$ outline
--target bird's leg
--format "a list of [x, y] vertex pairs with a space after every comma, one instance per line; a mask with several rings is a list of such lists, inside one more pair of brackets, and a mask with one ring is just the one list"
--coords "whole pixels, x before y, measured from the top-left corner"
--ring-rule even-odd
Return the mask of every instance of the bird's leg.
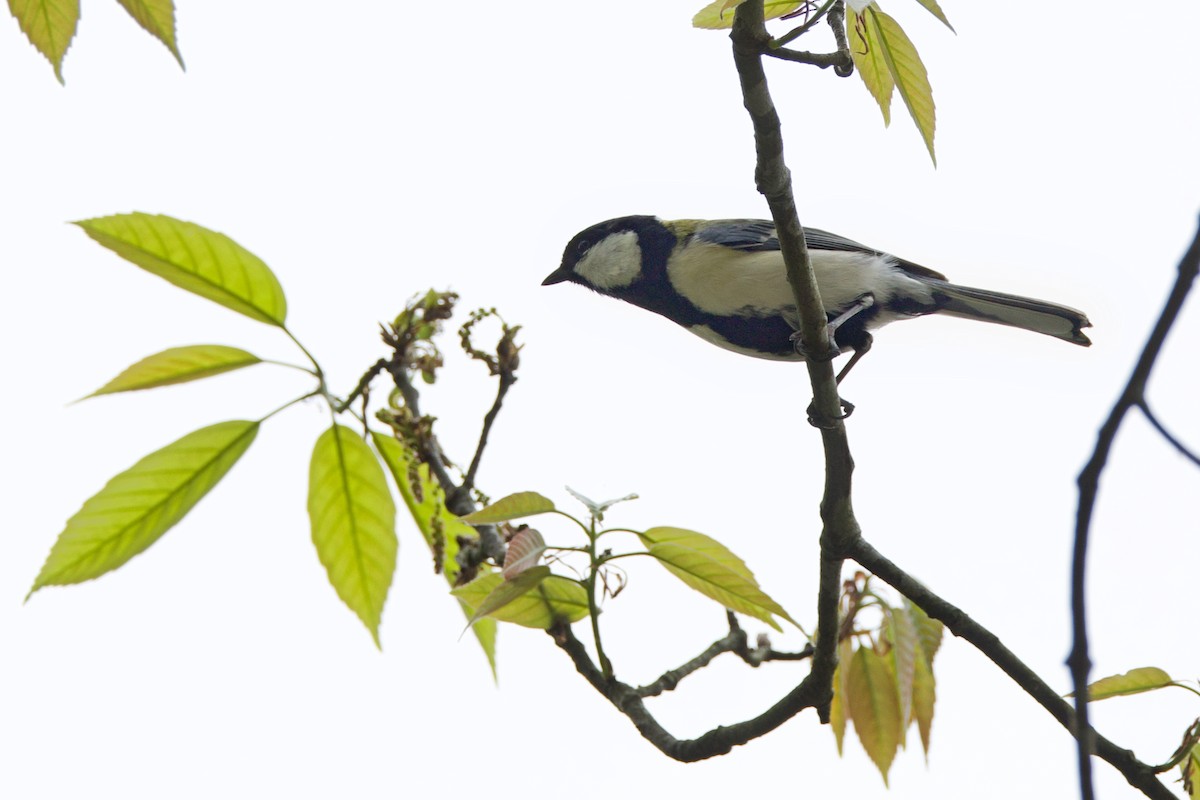
[[[872, 307], [876, 303], [873, 294], [868, 293], [859, 297], [856, 301], [828, 323], [827, 329], [833, 357], [841, 353], [841, 348], [836, 342], [835, 336], [840, 327], [855, 316]], [[839, 401], [842, 413], [833, 420], [819, 419], [812, 404], [808, 407], [808, 422], [818, 428], [829, 429], [835, 426], [838, 421], [848, 418], [854, 411], [855, 405], [839, 397]], [[854, 354], [836, 377], [835, 381], [838, 386], [853, 367], [870, 349], [873, 343], [873, 337], [863, 330], [863, 341], [854, 350]], [[797, 349], [799, 353], [799, 343], [797, 339]], [[798, 338], [793, 336], [794, 341]]]
[[840, 387], [840, 384], [850, 371], [853, 366], [871, 349], [873, 342], [873, 338], [869, 333], [865, 333], [865, 340], [859, 347], [855, 348], [854, 353], [851, 358], [840, 371], [836, 377], [836, 382]]
[[829, 339], [834, 339], [837, 330], [844, 324], [858, 314], [872, 307], [875, 303], [874, 295], [870, 293], [865, 293], [858, 298], [839, 315], [828, 323], [827, 328]]

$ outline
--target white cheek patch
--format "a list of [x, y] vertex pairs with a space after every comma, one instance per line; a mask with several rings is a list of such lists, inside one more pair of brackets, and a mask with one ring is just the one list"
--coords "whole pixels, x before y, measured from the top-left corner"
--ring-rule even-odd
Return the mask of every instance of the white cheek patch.
[[623, 288], [631, 285], [641, 272], [642, 255], [636, 232], [628, 231], [611, 235], [594, 245], [575, 265], [575, 272], [589, 284], [600, 290]]

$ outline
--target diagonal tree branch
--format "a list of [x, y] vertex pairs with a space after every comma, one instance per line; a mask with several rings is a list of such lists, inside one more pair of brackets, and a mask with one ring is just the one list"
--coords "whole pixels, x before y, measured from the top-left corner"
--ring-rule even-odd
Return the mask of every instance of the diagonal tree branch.
[[[931, 617], [942, 621], [951, 632], [967, 641], [995, 664], [1060, 723], [1073, 733], [1076, 729], [1076, 716], [1067, 702], [1002, 643], [999, 638], [960, 609], [929, 590], [860, 538], [853, 542], [846, 555], [911, 600]], [[1094, 752], [1117, 769], [1135, 787], [1154, 800], [1177, 800], [1174, 794], [1157, 779], [1154, 768], [1136, 759], [1131, 751], [1121, 748], [1093, 731]]]

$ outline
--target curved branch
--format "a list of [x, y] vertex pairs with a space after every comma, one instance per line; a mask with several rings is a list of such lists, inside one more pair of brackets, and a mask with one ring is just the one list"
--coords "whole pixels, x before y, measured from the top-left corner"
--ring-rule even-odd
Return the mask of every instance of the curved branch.
[[659, 723], [646, 707], [639, 690], [615, 679], [607, 679], [592, 661], [584, 646], [575, 636], [568, 623], [560, 622], [548, 630], [557, 645], [570, 656], [578, 672], [622, 713], [628, 717], [643, 737], [670, 758], [686, 763], [703, 760], [728, 753], [734, 748], [771, 732], [806, 708], [828, 705], [828, 686], [812, 679], [812, 673], [774, 705], [755, 718], [727, 726], [719, 726], [694, 739], [677, 739]]
[[[1092, 456], [1078, 477], [1079, 496], [1073, 552], [1071, 600], [1074, 642], [1068, 661], [1074, 685], [1076, 714], [1080, 731], [1088, 731], [1087, 684], [1091, 666], [1086, 623], [1085, 572], [1090, 526], [1099, 487], [1099, 482], [1118, 431], [1127, 413], [1144, 401], [1146, 384], [1168, 334], [1178, 317], [1200, 269], [1200, 228], [1178, 266], [1177, 279], [1126, 386], [1099, 432]], [[1084, 800], [1091, 800], [1093, 793], [1088, 741], [1080, 734], [1078, 751], [1081, 791]]]
[[1178, 439], [1168, 431], [1151, 410], [1144, 396], [1137, 404], [1145, 417], [1160, 435], [1185, 458], [1189, 460], [1195, 465], [1200, 467], [1200, 458]]

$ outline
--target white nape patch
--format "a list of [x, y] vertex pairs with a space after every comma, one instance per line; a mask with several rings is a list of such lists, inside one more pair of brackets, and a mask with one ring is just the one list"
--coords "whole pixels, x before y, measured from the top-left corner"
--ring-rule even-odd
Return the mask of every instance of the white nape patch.
[[[765, 316], [795, 309], [795, 303], [786, 276], [782, 255], [779, 251], [742, 252], [712, 244], [694, 244], [670, 258], [667, 273], [672, 286], [700, 310], [722, 316], [751, 312]], [[823, 304], [827, 310], [842, 309], [869, 291], [883, 307], [895, 296], [911, 297], [925, 303], [932, 302], [931, 287], [899, 270], [890, 256], [811, 249], [810, 256]], [[898, 318], [881, 309], [872, 328]], [[733, 348], [711, 339], [729, 350]]]
[[717, 332], [705, 325], [697, 325], [686, 329], [708, 342], [731, 352], [773, 361], [804, 361], [803, 357], [798, 354], [784, 355], [766, 353], [732, 344]]
[[591, 286], [601, 290], [623, 288], [631, 285], [641, 272], [642, 255], [636, 232], [632, 231], [611, 234], [593, 246], [575, 265], [574, 271]]

